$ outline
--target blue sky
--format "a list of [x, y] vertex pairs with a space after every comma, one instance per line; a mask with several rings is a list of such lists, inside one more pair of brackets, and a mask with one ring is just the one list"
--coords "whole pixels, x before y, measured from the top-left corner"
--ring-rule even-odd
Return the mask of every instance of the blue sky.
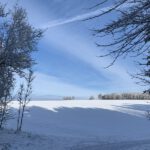
[[[91, 29], [98, 26], [101, 26], [115, 17], [117, 17], [113, 15], [100, 19], [89, 21], [81, 21], [81, 20], [98, 13], [100, 13], [101, 9], [106, 9], [110, 4], [102, 7], [104, 8], [87, 9], [95, 4], [96, 4], [98, 0], [91, 0], [93, 1], [84, 0], [20, 0], [19, 4], [27, 10], [30, 23], [39, 28], [47, 29], [43, 37], [38, 46], [39, 51], [32, 56], [37, 60], [37, 64], [34, 68], [36, 77], [33, 86], [34, 95], [39, 96], [55, 95], [60, 96], [70, 95], [77, 96], [84, 96], [97, 95], [98, 93], [125, 92], [138, 92], [144, 90], [140, 86], [135, 84], [135, 80], [132, 80], [130, 75], [127, 73], [136, 73], [138, 69], [133, 62], [133, 57], [131, 61], [131, 59], [119, 59], [115, 64], [115, 65], [108, 69], [103, 69], [111, 62], [112, 58], [108, 57], [101, 59], [97, 57], [105, 52], [100, 48], [96, 47], [95, 43], [97, 40], [92, 35]], [[2, 0], [2, 2], [7, 3], [9, 8], [10, 7], [15, 4], [16, 0]]]

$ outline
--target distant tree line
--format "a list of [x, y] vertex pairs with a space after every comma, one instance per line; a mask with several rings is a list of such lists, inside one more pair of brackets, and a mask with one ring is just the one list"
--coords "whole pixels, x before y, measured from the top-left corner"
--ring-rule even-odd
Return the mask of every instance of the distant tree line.
[[98, 99], [102, 99], [106, 100], [104, 99], [109, 100], [109, 99], [116, 100], [150, 100], [150, 95], [149, 94], [141, 93], [122, 93], [120, 94], [114, 93], [110, 94], [100, 94], [98, 95]]
[[[92, 100], [150, 100], [150, 94], [148, 93], [112, 93], [108, 94], [99, 94], [96, 96], [91, 96], [88, 98], [86, 99]], [[65, 96], [64, 95], [63, 100], [74, 100], [79, 99], [79, 98], [72, 96]], [[80, 99], [82, 99], [81, 97]], [[87, 98], [83, 98], [85, 99]]]
[[63, 97], [63, 100], [74, 100], [76, 98], [73, 96], [67, 96]]

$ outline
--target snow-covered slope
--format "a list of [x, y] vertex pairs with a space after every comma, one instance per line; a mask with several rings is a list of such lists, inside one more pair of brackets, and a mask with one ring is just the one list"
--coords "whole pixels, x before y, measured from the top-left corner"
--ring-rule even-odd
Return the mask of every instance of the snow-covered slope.
[[[97, 100], [89, 101], [79, 101], [73, 100], [75, 101], [32, 101], [29, 105], [29, 110], [26, 114], [23, 129], [26, 131], [30, 131], [39, 134], [64, 136], [81, 137], [105, 137], [111, 137], [111, 136], [115, 137], [119, 137], [136, 138], [149, 137], [150, 133], [150, 121], [147, 120], [145, 114], [147, 110], [150, 110], [150, 104], [146, 101], [116, 101], [108, 100], [110, 101], [103, 100], [95, 101]], [[15, 127], [16, 121], [12, 120], [8, 127]], [[18, 108], [16, 102], [14, 102], [13, 105], [14, 108]]]
[[[99, 150], [100, 146], [104, 148], [101, 150], [117, 150], [121, 150], [125, 147], [127, 149], [136, 148], [132, 150], [138, 150], [136, 147], [144, 146], [145, 149], [150, 146], [150, 121], [146, 117], [146, 111], [150, 109], [150, 105], [148, 101], [141, 101], [111, 100], [83, 100], [85, 101], [77, 100], [71, 101], [32, 101], [29, 105], [28, 111], [26, 113], [23, 128], [24, 131], [31, 132], [34, 134], [44, 135], [42, 137], [48, 139], [43, 141], [53, 141], [48, 147], [54, 146], [54, 150], [69, 149], [78, 150]], [[15, 128], [16, 122], [15, 120], [11, 120], [8, 125], [9, 128]], [[13, 101], [13, 108], [16, 112], [17, 108], [17, 103]], [[39, 139], [34, 140], [37, 142]], [[46, 150], [49, 148], [44, 148]], [[57, 145], [57, 148], [54, 145]]]

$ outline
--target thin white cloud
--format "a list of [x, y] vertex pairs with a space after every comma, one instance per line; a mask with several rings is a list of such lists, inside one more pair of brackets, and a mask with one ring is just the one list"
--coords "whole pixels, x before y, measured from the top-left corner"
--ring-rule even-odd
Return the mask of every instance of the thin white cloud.
[[100, 91], [92, 90], [91, 90], [74, 85], [67, 83], [63, 82], [60, 78], [54, 77], [56, 76], [47, 75], [43, 73], [36, 72], [35, 74], [36, 76], [34, 83], [33, 81], [33, 86], [34, 92], [33, 90], [33, 95], [39, 96], [48, 95], [67, 96], [89, 96], [95, 94], [96, 96], [99, 92]]
[[[59, 19], [52, 21], [49, 22], [41, 26], [43, 27], [40, 28], [50, 28], [59, 26], [75, 22], [80, 21], [82, 21], [93, 17], [96, 16], [100, 15], [105, 12], [114, 8], [115, 6], [113, 5], [111, 6], [109, 6], [98, 9], [87, 13], [77, 15], [67, 19]], [[124, 5], [118, 7], [117, 9], [121, 9], [119, 8], [123, 9], [127, 7], [130, 7], [128, 6], [132, 4], [129, 3], [127, 3], [123, 4]]]
[[[77, 34], [71, 31], [71, 32], [64, 30], [60, 28], [61, 29], [57, 29], [49, 30], [46, 35], [45, 42], [46, 42], [50, 45], [58, 46], [56, 47], [63, 51], [71, 54], [81, 60], [88, 65], [98, 71], [103, 75], [109, 79], [110, 79], [110, 84], [108, 89], [117, 89], [117, 91], [123, 89], [121, 90], [128, 91], [129, 89], [132, 91], [136, 91], [140, 88], [139, 87], [135, 85], [134, 80], [133, 81], [127, 72], [127, 71], [125, 67], [118, 63], [116, 64], [112, 67], [108, 69], [104, 69], [104, 66], [107, 66], [111, 61], [112, 60], [108, 57], [102, 60], [96, 57], [97, 55], [101, 55], [102, 49], [100, 52], [94, 45], [92, 41], [89, 41], [89, 39], [86, 39], [80, 35]], [[105, 82], [107, 81], [103, 81], [103, 83]], [[107, 85], [103, 86], [106, 87], [106, 86]]]
[[42, 25], [42, 28], [50, 28], [59, 26], [70, 23], [84, 20], [94, 16], [99, 15], [105, 11], [107, 11], [107, 10], [112, 8], [110, 7], [103, 7], [105, 8], [95, 10], [95, 11], [90, 12], [83, 14], [82, 14], [75, 16], [72, 17], [64, 20], [62, 19], [60, 19], [52, 21], [49, 22], [44, 25]]
[[[60, 28], [55, 29], [51, 29], [46, 32], [44, 38], [44, 43], [46, 43], [51, 46], [55, 46], [59, 49], [58, 50], [70, 53], [74, 56], [81, 60], [85, 63], [101, 73], [110, 79], [110, 84], [106, 86], [103, 86], [104, 83], [105, 85], [105, 81], [102, 81], [102, 87], [107, 90], [110, 89], [110, 90], [114, 89], [114, 91], [118, 89], [124, 89], [124, 91], [129, 90], [135, 91], [139, 88], [133, 83], [133, 80], [131, 80], [124, 67], [120, 65], [116, 65], [108, 70], [104, 70], [103, 67], [107, 65], [110, 61], [107, 57], [105, 60], [99, 61], [100, 59], [96, 58], [96, 56], [100, 54], [102, 51], [100, 51], [96, 48], [93, 45], [93, 41], [92, 41], [85, 37], [85, 35], [75, 33], [71, 30], [70, 32], [66, 29], [61, 28], [61, 24], [62, 25], [82, 20], [86, 19], [93, 16], [101, 13], [105, 10], [109, 8], [107, 7], [102, 9], [87, 13], [75, 16], [65, 20], [59, 20], [61, 19], [51, 22], [50, 22], [42, 26], [44, 28], [50, 28], [58, 26], [60, 26]], [[93, 95], [98, 92], [97, 91], [84, 88], [80, 87], [80, 85], [67, 83], [67, 82], [64, 83], [61, 79], [40, 73], [38, 73], [36, 78], [34, 82], [34, 86], [33, 88], [34, 94], [47, 95], [53, 94], [54, 95], [75, 95], [76, 97], [76, 93], [79, 95]], [[48, 19], [51, 17], [46, 14], [41, 14], [37, 12], [35, 14], [35, 9], [33, 10], [31, 14], [33, 15], [29, 18], [35, 18], [31, 21], [37, 23], [42, 22], [44, 17]], [[45, 67], [49, 67], [47, 62], [47, 66], [42, 66]], [[39, 19], [39, 21], [37, 22], [36, 21]], [[42, 15], [42, 17], [38, 16]], [[47, 49], [49, 49], [48, 46]]]

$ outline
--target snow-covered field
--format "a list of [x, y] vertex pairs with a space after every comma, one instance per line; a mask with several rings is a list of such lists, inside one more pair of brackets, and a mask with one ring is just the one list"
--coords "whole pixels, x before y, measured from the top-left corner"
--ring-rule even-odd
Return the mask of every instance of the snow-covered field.
[[[0, 144], [6, 143], [6, 136], [9, 140], [8, 147], [12, 150], [31, 150], [29, 149], [36, 150], [150, 150], [150, 121], [146, 117], [146, 111], [150, 109], [150, 101], [142, 100], [140, 101], [130, 100], [77, 100], [70, 101], [34, 101], [30, 102], [28, 110], [25, 115], [23, 130], [28, 132], [17, 136], [11, 133], [13, 131], [6, 131], [0, 132], [0, 135], [6, 135], [4, 136], [0, 136]], [[11, 120], [8, 125], [8, 128], [15, 128], [16, 124], [16, 120]], [[13, 101], [13, 108], [17, 113], [17, 103]]]

